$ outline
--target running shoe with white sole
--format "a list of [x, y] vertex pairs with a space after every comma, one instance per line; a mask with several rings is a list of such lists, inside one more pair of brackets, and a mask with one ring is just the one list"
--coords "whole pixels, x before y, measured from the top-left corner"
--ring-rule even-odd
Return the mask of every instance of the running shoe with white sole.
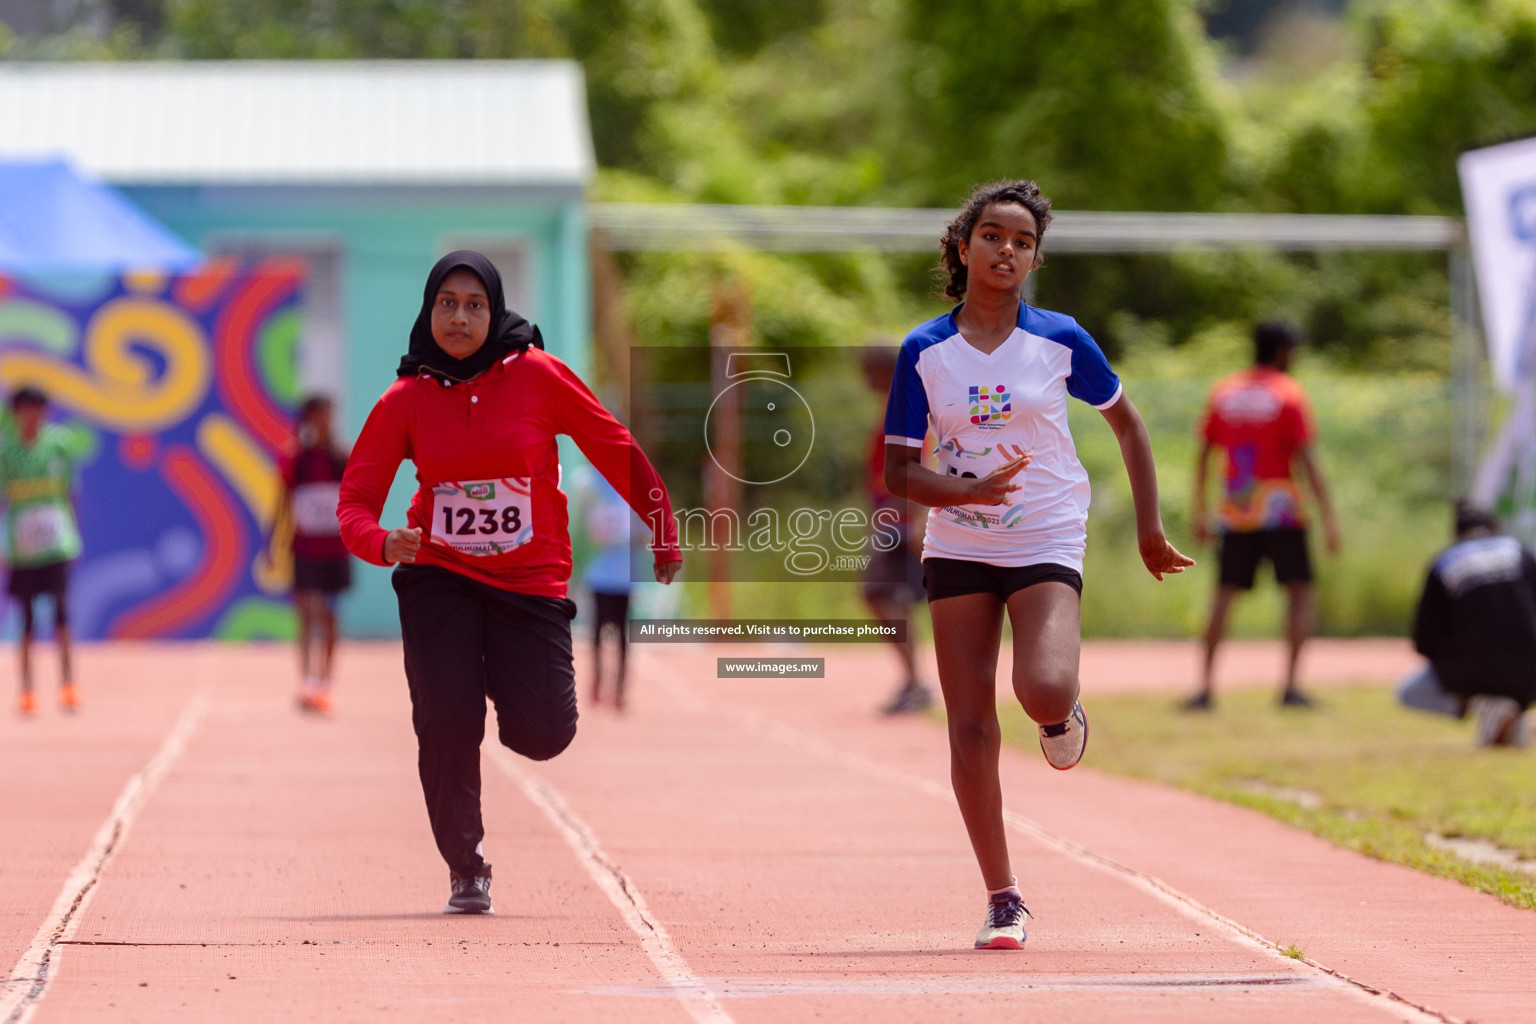
[[1469, 699], [1468, 710], [1475, 718], [1477, 723], [1476, 744], [1481, 747], [1510, 744], [1518, 725], [1523, 709], [1519, 703], [1509, 697], [1494, 695], [1477, 695]]
[[452, 890], [450, 898], [443, 912], [447, 914], [494, 914], [490, 892], [491, 876], [488, 872], [469, 876], [460, 875], [451, 871], [450, 878]]
[[1022, 949], [1026, 939], [1025, 918], [1030, 915], [1020, 895], [1015, 892], [1002, 892], [991, 896], [983, 926], [977, 934], [974, 945], [978, 949]]
[[1088, 724], [1082, 704], [1079, 700], [1074, 706], [1071, 715], [1066, 721], [1053, 725], [1043, 725], [1039, 727], [1040, 746], [1047, 761], [1052, 767], [1061, 770], [1070, 769], [1080, 761], [1086, 748], [1088, 736]]
[[1518, 748], [1529, 748], [1532, 743], [1532, 717], [1530, 711], [1523, 711], [1507, 732], [1507, 745]]

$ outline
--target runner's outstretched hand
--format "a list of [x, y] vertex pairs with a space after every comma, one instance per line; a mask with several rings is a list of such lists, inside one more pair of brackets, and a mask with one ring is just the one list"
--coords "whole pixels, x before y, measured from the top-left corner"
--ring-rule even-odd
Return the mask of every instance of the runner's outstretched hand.
[[1138, 540], [1141, 557], [1148, 570], [1160, 582], [1165, 574], [1183, 573], [1184, 569], [1196, 565], [1195, 560], [1184, 555], [1171, 545], [1161, 531], [1139, 536]]
[[421, 543], [422, 533], [421, 528], [398, 528], [389, 531], [385, 540], [383, 558], [386, 563], [414, 563]]
[[656, 580], [660, 583], [666, 585], [672, 582], [683, 565], [682, 561], [678, 560], [657, 564], [654, 569]]
[[1004, 464], [984, 477], [978, 478], [972, 488], [972, 497], [970, 503], [982, 505], [1010, 504], [1007, 495], [1022, 489], [1022, 482], [1014, 482], [1015, 475], [1024, 469], [1032, 460], [1032, 452], [1026, 452], [1017, 458]]

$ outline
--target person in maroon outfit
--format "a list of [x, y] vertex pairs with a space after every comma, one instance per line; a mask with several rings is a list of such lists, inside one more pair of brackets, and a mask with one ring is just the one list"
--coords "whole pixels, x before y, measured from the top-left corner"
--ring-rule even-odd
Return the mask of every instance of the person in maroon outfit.
[[[566, 498], [561, 489], [557, 434], [566, 434], [652, 529], [656, 579], [670, 584], [681, 565], [676, 525], [665, 486], [634, 440], [566, 364], [544, 351], [537, 328], [506, 308], [499, 273], [480, 253], [458, 250], [433, 266], [397, 379], [374, 406], [354, 447], [343, 477], [339, 508], [341, 534], [350, 552], [375, 565], [396, 565], [392, 580], [399, 602], [405, 665], [419, 750], [418, 766], [436, 845], [449, 867], [452, 892], [445, 913], [491, 913], [491, 866], [483, 859], [479, 753], [489, 695], [501, 744], [531, 759], [546, 760], [562, 752], [575, 736], [577, 715], [570, 625], [575, 608], [565, 595], [572, 565]], [[403, 528], [385, 529], [378, 520], [401, 461], [413, 461], [418, 485]]]
[[279, 465], [283, 485], [282, 512], [292, 525], [293, 599], [298, 615], [298, 642], [301, 677], [300, 708], [325, 713], [332, 710], [331, 685], [337, 630], [335, 604], [338, 596], [351, 586], [351, 559], [341, 538], [337, 513], [340, 484], [348, 455], [334, 443], [332, 431], [332, 403], [328, 397], [317, 395], [307, 398], [300, 406], [295, 448], [284, 455]]

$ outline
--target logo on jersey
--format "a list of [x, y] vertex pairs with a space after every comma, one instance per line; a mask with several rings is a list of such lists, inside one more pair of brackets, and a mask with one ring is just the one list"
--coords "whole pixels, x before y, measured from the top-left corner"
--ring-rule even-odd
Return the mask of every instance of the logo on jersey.
[[973, 425], [991, 425], [998, 427], [1011, 418], [1011, 395], [1002, 385], [990, 386], [982, 385], [969, 387], [970, 420]]
[[468, 498], [482, 501], [493, 500], [495, 496], [495, 482], [482, 482], [480, 483], [470, 483], [465, 486], [465, 494]]

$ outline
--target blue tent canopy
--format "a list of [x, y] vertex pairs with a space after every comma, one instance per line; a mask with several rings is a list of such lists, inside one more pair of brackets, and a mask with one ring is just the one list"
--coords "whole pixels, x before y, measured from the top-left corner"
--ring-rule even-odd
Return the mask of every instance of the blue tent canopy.
[[178, 271], [198, 263], [200, 254], [106, 184], [83, 178], [61, 159], [18, 162], [0, 162], [0, 270], [17, 274], [119, 271], [146, 269]]

